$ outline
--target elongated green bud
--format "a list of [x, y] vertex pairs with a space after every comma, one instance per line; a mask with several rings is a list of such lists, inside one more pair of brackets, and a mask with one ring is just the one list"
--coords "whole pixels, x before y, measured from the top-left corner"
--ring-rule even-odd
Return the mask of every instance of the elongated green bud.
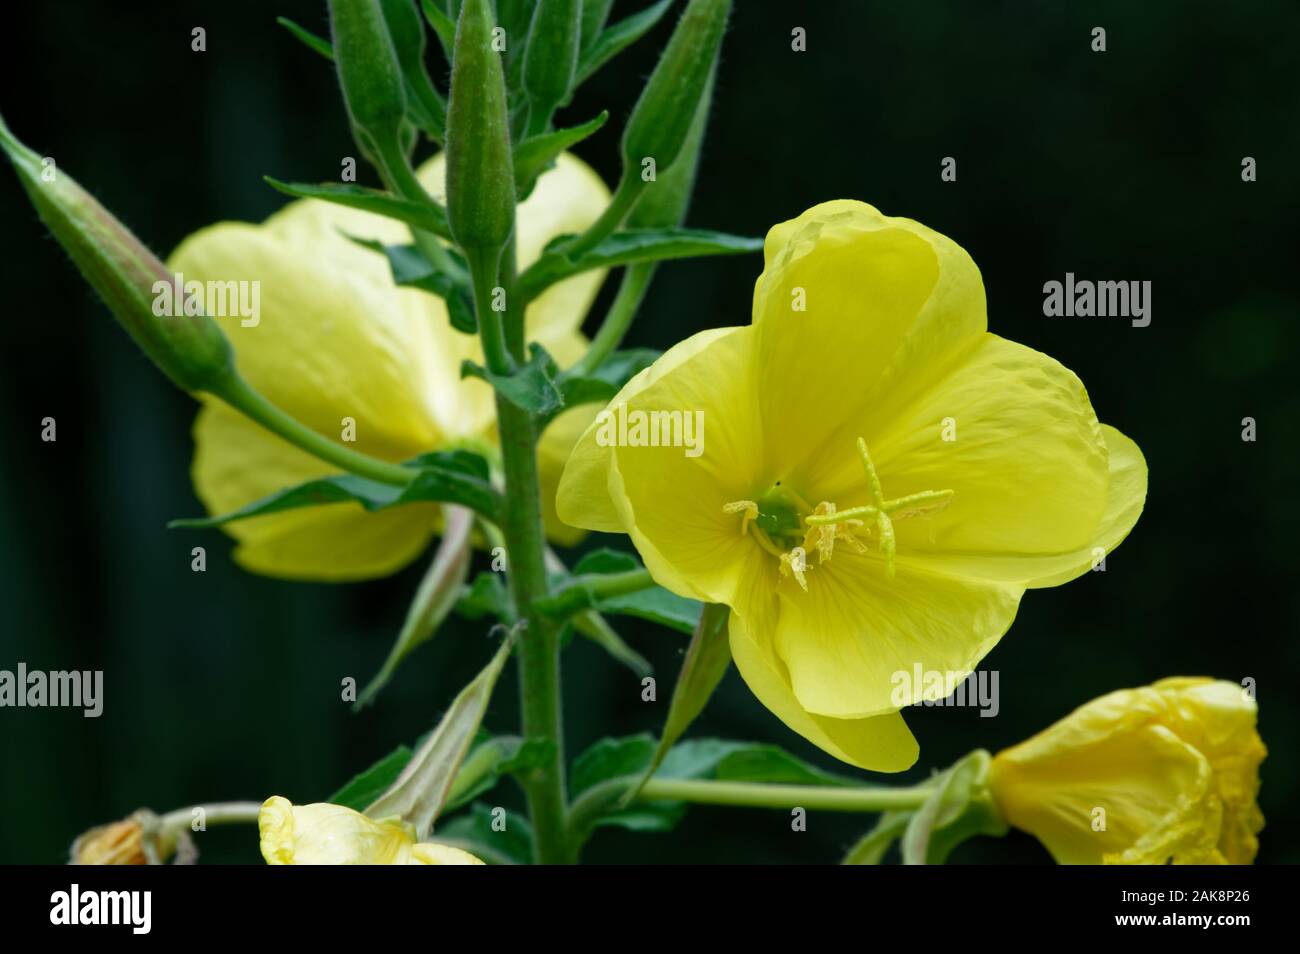
[[654, 182], [648, 185], [626, 220], [628, 228], [662, 228], [680, 225], [685, 219], [691, 198], [698, 168], [699, 155], [710, 111], [715, 71], [710, 73], [704, 92], [696, 108], [696, 112], [677, 160]]
[[691, 0], [641, 95], [626, 126], [622, 143], [625, 177], [646, 159], [653, 159], [660, 173], [671, 167], [681, 152], [716, 61], [731, 7], [731, 0]]
[[400, 143], [402, 126], [406, 113], [406, 102], [402, 72], [397, 53], [378, 0], [329, 0], [333, 46], [340, 81], [349, 115], [363, 147], [374, 153]]
[[504, 245], [512, 233], [516, 203], [505, 84], [500, 55], [493, 47], [494, 24], [491, 0], [464, 0], [457, 28], [447, 122], [447, 211], [450, 228], [457, 243], [464, 249], [496, 249]]
[[586, 50], [598, 39], [604, 28], [613, 4], [613, 0], [582, 0], [581, 49]]
[[176, 314], [176, 302], [161, 315], [155, 311], [160, 286], [170, 295], [173, 279], [160, 260], [65, 172], [45, 163], [42, 158], [19, 142], [0, 118], [0, 146], [8, 156], [39, 215], [122, 326], [171, 381], [188, 392], [218, 391], [234, 373], [233, 353], [223, 332], [209, 316]]
[[529, 132], [536, 134], [544, 131], [555, 109], [567, 102], [572, 93], [575, 81], [581, 34], [581, 0], [538, 0], [532, 19], [523, 71], [524, 87], [530, 106]]

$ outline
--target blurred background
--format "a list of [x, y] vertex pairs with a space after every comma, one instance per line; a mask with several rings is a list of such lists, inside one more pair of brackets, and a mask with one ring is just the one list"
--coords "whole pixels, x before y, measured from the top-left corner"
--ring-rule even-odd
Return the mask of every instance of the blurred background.
[[[913, 780], [979, 746], [995, 750], [1025, 738], [1096, 695], [1178, 673], [1257, 680], [1264, 742], [1262, 863], [1300, 861], [1297, 777], [1300, 640], [1296, 639], [1297, 422], [1300, 418], [1296, 247], [1300, 6], [1288, 0], [1164, 4], [1032, 2], [788, 4], [745, 0], [732, 18], [690, 223], [753, 236], [825, 199], [850, 196], [925, 222], [963, 244], [984, 272], [991, 330], [1056, 356], [1085, 380], [1099, 416], [1140, 443], [1151, 471], [1144, 517], [1102, 573], [1025, 597], [1016, 623], [983, 665], [1000, 671], [1001, 713], [983, 720], [975, 709], [919, 708], [908, 716], [923, 750]], [[0, 344], [0, 669], [104, 669], [105, 710], [97, 720], [59, 709], [0, 709], [0, 862], [60, 862], [77, 833], [146, 805], [161, 812], [197, 802], [285, 795], [299, 802], [318, 800], [398, 744], [420, 736], [491, 651], [482, 626], [455, 621], [404, 665], [377, 705], [356, 716], [339, 699], [340, 678], [368, 679], [385, 657], [426, 561], [382, 582], [340, 586], [279, 582], [239, 571], [223, 534], [164, 530], [167, 519], [201, 513], [188, 479], [194, 406], [137, 352], [47, 235], [8, 169], [0, 169], [0, 272], [8, 298]], [[277, 13], [327, 34], [324, 0], [131, 3], [65, 0], [7, 8], [0, 38], [0, 108], [17, 135], [75, 177], [159, 253], [216, 219], [260, 220], [283, 203], [260, 176], [309, 181], [336, 177], [340, 156], [354, 154], [332, 69], [274, 23]], [[695, 808], [672, 837], [599, 830], [585, 856], [597, 862], [835, 862], [872, 818], [813, 813], [807, 833], [792, 833], [787, 812]], [[630, 343], [664, 348], [702, 327], [746, 323], [759, 256], [662, 267]], [[642, 705], [634, 676], [581, 639], [564, 656], [569, 755], [605, 736], [657, 731], [665, 707]], [[1042, 284], [1070, 270], [1081, 278], [1152, 281], [1153, 323], [1043, 318]], [[795, 736], [759, 705], [733, 670], [691, 734], [773, 741], [828, 769], [845, 769]], [[560, 121], [583, 121], [605, 106], [625, 118], [671, 29], [672, 17], [584, 87]], [[614, 622], [655, 665], [666, 700], [686, 640], [625, 618]], [[953, 861], [1046, 863], [1048, 856], [1029, 836], [968, 842]], [[246, 827], [202, 836], [205, 860], [257, 862], [256, 837]], [[618, 175], [618, 120], [578, 150], [612, 183]], [[490, 729], [513, 732], [519, 720], [509, 672], [487, 716]], [[207, 573], [190, 572], [190, 548], [208, 547]], [[957, 158], [957, 182], [939, 181], [944, 156]], [[1090, 51], [1092, 27], [1107, 29], [1107, 52]], [[190, 30], [207, 29], [207, 52], [191, 52]], [[1258, 182], [1241, 181], [1244, 156], [1258, 160]], [[40, 441], [45, 416], [57, 418], [57, 443]], [[791, 52], [793, 27], [807, 29], [807, 52]], [[1258, 421], [1258, 441], [1242, 442], [1242, 417]], [[521, 803], [511, 782], [492, 801]], [[617, 0], [616, 18], [649, 3]]]

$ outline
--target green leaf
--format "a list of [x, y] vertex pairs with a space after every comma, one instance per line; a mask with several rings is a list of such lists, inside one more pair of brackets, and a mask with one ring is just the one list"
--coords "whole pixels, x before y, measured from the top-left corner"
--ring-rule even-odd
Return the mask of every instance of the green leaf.
[[530, 344], [530, 357], [527, 363], [508, 376], [496, 374], [468, 360], [461, 364], [461, 377], [474, 376], [487, 381], [513, 404], [533, 414], [544, 415], [563, 407], [563, 396], [556, 382], [558, 371], [554, 361], [540, 344], [534, 342]]
[[[477, 456], [464, 451], [424, 455], [412, 462], [416, 470], [414, 479], [403, 488], [354, 475], [346, 474], [316, 479], [279, 491], [227, 514], [211, 517], [172, 520], [167, 528], [203, 529], [215, 527], [246, 518], [307, 507], [354, 502], [371, 512], [417, 502], [443, 502], [463, 505], [495, 521], [500, 510], [500, 495], [486, 479], [486, 462]], [[475, 458], [480, 464], [468, 463]]]
[[902, 835], [908, 825], [912, 812], [884, 812], [879, 818], [877, 824], [853, 846], [842, 861], [843, 865], [879, 865], [891, 845]]
[[[385, 255], [389, 262], [394, 283], [402, 287], [414, 287], [434, 294], [444, 299], [452, 326], [463, 333], [477, 334], [477, 325], [467, 286], [462, 275], [451, 275], [434, 268], [415, 245], [390, 245], [374, 240], [347, 236], [361, 246]], [[448, 255], [459, 265], [462, 260], [449, 250]]]
[[747, 253], [762, 250], [763, 239], [741, 237], [709, 230], [672, 227], [673, 228], [626, 230], [609, 235], [588, 251], [574, 258], [553, 247], [520, 276], [517, 293], [529, 302], [551, 285], [585, 271], [637, 263], [716, 255]]
[[492, 660], [457, 696], [428, 739], [421, 745], [397, 779], [365, 812], [373, 818], [399, 817], [414, 826], [417, 837], [422, 839], [427, 835], [446, 801], [467, 752], [478, 730], [500, 673], [514, 646], [516, 630], [510, 630]]
[[581, 34], [581, 42], [580, 47], [584, 50], [591, 46], [600, 36], [603, 31], [611, 9], [613, 5], [613, 0], [583, 0], [582, 9]]
[[[600, 614], [593, 610], [587, 610], [576, 614], [569, 620], [572, 629], [597, 644], [618, 661], [626, 666], [639, 676], [643, 677], [652, 673], [654, 669], [647, 660], [628, 645]], [[554, 584], [562, 584], [571, 580], [573, 576], [557, 555], [548, 547], [545, 553], [545, 564], [549, 580]]]
[[[394, 219], [414, 227], [449, 239], [450, 235], [444, 211], [439, 207], [411, 201], [393, 195], [387, 192], [347, 183], [287, 183], [265, 175], [264, 180], [275, 189], [289, 196], [319, 199]], [[383, 250], [377, 242], [366, 246], [376, 250]]]
[[652, 364], [662, 353], [653, 349], [633, 349], [612, 352], [594, 372], [586, 375], [561, 373], [558, 381], [564, 398], [564, 407], [573, 407], [589, 403], [606, 403], [615, 396], [632, 377]]
[[[612, 615], [627, 615], [648, 620], [688, 634], [693, 633], [700, 617], [702, 606], [700, 602], [681, 597], [659, 586], [636, 592], [597, 600], [592, 607], [602, 613]], [[629, 554], [601, 548], [585, 555], [574, 568], [574, 575], [619, 573], [640, 568], [639, 560]]]
[[476, 577], [471, 585], [463, 589], [455, 611], [463, 617], [470, 620], [478, 620], [490, 616], [507, 623], [513, 622], [513, 611], [509, 592], [496, 572], [482, 572]]
[[334, 62], [334, 53], [332, 44], [327, 40], [312, 33], [286, 17], [277, 17], [276, 22], [285, 28], [297, 39], [310, 49], [330, 61]]
[[[475, 854], [490, 864], [529, 864], [533, 856], [533, 840], [532, 831], [527, 819], [516, 813], [494, 808], [482, 803], [475, 803], [468, 814], [463, 814], [450, 819], [437, 829], [437, 841], [453, 844]], [[497, 811], [503, 812], [504, 830], [499, 830]]]
[[371, 702], [387, 683], [405, 658], [416, 648], [431, 639], [457, 601], [468, 573], [472, 549], [473, 514], [461, 507], [443, 507], [444, 529], [433, 561], [421, 582], [393, 646], [379, 671], [359, 695], [352, 709], [356, 712]]
[[608, 119], [609, 114], [606, 109], [593, 119], [583, 124], [531, 137], [519, 143], [514, 149], [514, 159], [515, 179], [520, 201], [527, 198], [539, 176], [550, 167], [561, 152], [586, 139], [600, 129]]
[[325, 800], [330, 803], [343, 806], [361, 812], [393, 784], [412, 756], [412, 750], [403, 744], [359, 774]]
[[448, 796], [445, 812], [449, 813], [491, 790], [506, 775], [528, 772], [545, 764], [554, 756], [554, 743], [541, 739], [524, 740], [516, 736], [500, 736], [487, 739], [475, 747], [465, 759]]
[[720, 780], [788, 784], [862, 787], [861, 781], [824, 771], [775, 746], [755, 744], [733, 752], [720, 762], [714, 776]]
[[[570, 784], [575, 798], [585, 793], [605, 804], [603, 811], [591, 815], [590, 827], [614, 826], [636, 831], [669, 831], [678, 824], [685, 812], [685, 803], [673, 801], [639, 802], [624, 808], [619, 803], [623, 794], [649, 767], [655, 755], [656, 744], [654, 738], [646, 734], [619, 739], [603, 739], [584, 752], [573, 764]], [[697, 779], [710, 777], [723, 758], [745, 747], [747, 743], [701, 738], [681, 743], [670, 750], [656, 773], [657, 778]], [[578, 833], [582, 838], [589, 832]]]
[[656, 751], [639, 784], [627, 792], [621, 804], [628, 805], [659, 766], [669, 751], [703, 709], [730, 666], [731, 654], [728, 639], [729, 608], [720, 604], [705, 604], [695, 629], [670, 701], [669, 709]]
[[631, 15], [601, 31], [597, 39], [588, 45], [585, 35], [578, 66], [577, 84], [585, 82], [606, 63], [644, 35], [658, 22], [672, 5], [673, 0], [661, 0], [636, 14]]
[[439, 40], [448, 61], [450, 61], [454, 47], [456, 24], [442, 9], [435, 0], [421, 0], [424, 15]]

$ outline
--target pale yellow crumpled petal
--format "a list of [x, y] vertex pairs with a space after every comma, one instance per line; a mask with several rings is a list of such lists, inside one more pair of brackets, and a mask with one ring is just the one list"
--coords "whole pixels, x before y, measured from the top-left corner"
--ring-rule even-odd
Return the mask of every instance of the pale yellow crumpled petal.
[[1179, 677], [1137, 689], [1117, 691], [1091, 701], [1041, 733], [994, 756], [989, 775], [990, 789], [1006, 821], [1038, 838], [1060, 864], [1251, 863], [1256, 853], [1263, 819], [1256, 802], [1260, 763], [1267, 754], [1255, 728], [1256, 704], [1240, 685], [1208, 679]]
[[376, 821], [352, 809], [327, 803], [318, 803], [296, 806], [281, 796], [273, 796], [265, 801], [259, 814], [260, 849], [266, 862], [273, 865], [436, 865], [440, 864], [483, 865], [482, 861], [466, 851], [439, 843], [417, 843], [410, 828], [394, 820]]

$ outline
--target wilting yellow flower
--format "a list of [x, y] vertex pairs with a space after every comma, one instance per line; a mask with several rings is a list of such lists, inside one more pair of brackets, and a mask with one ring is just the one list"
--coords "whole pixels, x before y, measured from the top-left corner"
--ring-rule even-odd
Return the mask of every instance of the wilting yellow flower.
[[438, 843], [417, 843], [412, 828], [396, 820], [375, 821], [349, 808], [326, 803], [295, 806], [283, 797], [273, 796], [264, 802], [258, 818], [261, 852], [269, 865], [482, 865], [482, 860], [460, 849]]
[[[683, 596], [731, 606], [730, 643], [739, 671], [760, 700], [790, 727], [838, 758], [865, 768], [896, 772], [914, 763], [918, 748], [897, 710], [920, 699], [894, 676], [921, 668], [961, 676], [970, 672], [1008, 629], [1025, 588], [1059, 585], [1086, 571], [1125, 537], [1143, 508], [1146, 466], [1135, 443], [1097, 420], [1081, 381], [1066, 368], [1039, 352], [988, 333], [983, 283], [971, 258], [952, 241], [911, 220], [887, 217], [860, 202], [835, 200], [772, 229], [765, 240], [765, 269], [755, 287], [752, 325], [703, 332], [679, 344], [634, 379], [610, 403], [629, 424], [615, 435], [602, 414], [581, 437], [560, 481], [559, 518], [586, 529], [628, 533], [657, 582]], [[673, 446], [673, 414], [706, 424], [701, 455]]]
[[1250, 864], [1255, 857], [1264, 820], [1257, 804], [1260, 765], [1267, 752], [1256, 730], [1257, 703], [1237, 684], [1205, 678], [1165, 678], [1149, 687], [1114, 692], [1088, 703], [1043, 732], [993, 757], [989, 786], [1005, 820], [1039, 838], [1059, 864], [1118, 864]]
[[144, 865], [148, 863], [144, 845], [142, 824], [134, 818], [128, 818], [92, 829], [80, 836], [72, 846], [70, 863], [84, 865]]
[[[396, 244], [410, 243], [410, 233], [400, 222], [317, 200], [295, 200], [260, 225], [230, 222], [213, 225], [187, 238], [172, 255], [168, 266], [187, 282], [258, 282], [256, 316], [233, 314], [219, 318], [236, 352], [238, 368], [249, 383], [271, 401], [323, 435], [341, 441], [346, 419], [355, 422], [354, 449], [394, 462], [457, 446], [490, 447], [496, 442], [493, 391], [484, 381], [459, 377], [462, 360], [483, 361], [478, 338], [452, 329], [443, 300], [427, 292], [394, 286], [386, 256], [357, 246], [348, 235]], [[439, 528], [441, 510], [436, 504], [419, 504], [370, 513], [352, 502], [252, 518], [224, 526], [239, 542], [235, 559], [252, 571], [291, 579], [360, 580], [393, 572], [418, 556]], [[329, 474], [336, 469], [289, 444], [210, 397], [197, 417], [192, 475], [197, 494], [211, 514], [227, 513], [283, 488]], [[610, 193], [596, 174], [577, 158], [565, 153], [518, 209], [517, 242], [521, 268], [535, 260], [553, 236], [585, 229], [606, 207]], [[563, 367], [577, 360], [587, 344], [578, 329], [604, 275], [593, 270], [552, 286], [529, 307], [526, 318], [529, 339], [541, 343]], [[565, 410], [542, 438], [543, 481], [552, 501], [562, 462], [577, 435], [598, 409], [593, 405]], [[421, 168], [419, 176], [434, 197], [443, 197], [444, 164], [440, 155]], [[581, 534], [555, 520], [552, 507], [547, 533], [559, 543], [573, 543]], [[252, 285], [245, 287], [246, 314], [254, 303]]]

